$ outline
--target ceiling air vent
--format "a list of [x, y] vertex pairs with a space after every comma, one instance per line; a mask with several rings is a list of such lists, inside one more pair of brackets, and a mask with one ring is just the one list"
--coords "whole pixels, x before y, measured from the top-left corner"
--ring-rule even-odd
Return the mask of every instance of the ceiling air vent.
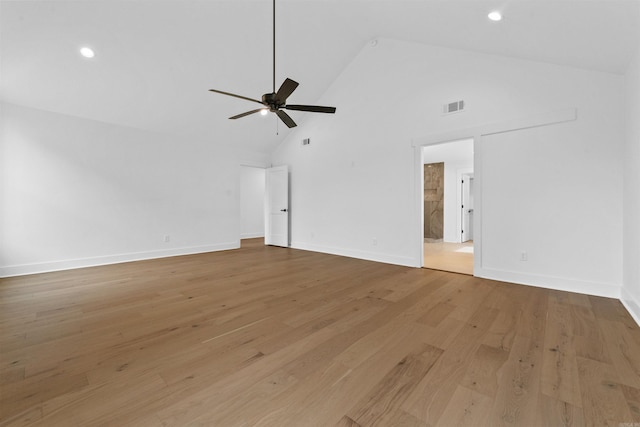
[[461, 101], [452, 102], [444, 105], [443, 108], [443, 113], [445, 114], [449, 114], [463, 111], [465, 106], [465, 104], [463, 100], [459, 100]]

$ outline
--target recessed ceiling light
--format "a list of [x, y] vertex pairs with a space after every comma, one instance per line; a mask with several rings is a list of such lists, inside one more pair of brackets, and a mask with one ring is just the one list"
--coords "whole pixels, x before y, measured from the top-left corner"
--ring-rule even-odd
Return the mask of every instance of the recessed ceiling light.
[[263, 116], [268, 114], [268, 110], [266, 109], [262, 109], [260, 112], [261, 116], [262, 114]]
[[501, 12], [497, 11], [493, 11], [488, 14], [488, 18], [493, 21], [498, 21], [502, 20], [502, 16]]
[[91, 48], [87, 47], [82, 47], [80, 50], [81, 55], [86, 58], [93, 58], [95, 55], [95, 53]]

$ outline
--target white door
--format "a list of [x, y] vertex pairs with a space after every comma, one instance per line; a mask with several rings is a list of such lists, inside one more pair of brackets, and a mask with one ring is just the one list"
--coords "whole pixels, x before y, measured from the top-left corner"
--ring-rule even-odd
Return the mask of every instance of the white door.
[[285, 247], [289, 247], [289, 210], [288, 165], [266, 169], [265, 208], [265, 244]]
[[473, 240], [473, 177], [469, 175], [463, 175], [462, 181], [461, 208], [461, 242], [465, 242]]

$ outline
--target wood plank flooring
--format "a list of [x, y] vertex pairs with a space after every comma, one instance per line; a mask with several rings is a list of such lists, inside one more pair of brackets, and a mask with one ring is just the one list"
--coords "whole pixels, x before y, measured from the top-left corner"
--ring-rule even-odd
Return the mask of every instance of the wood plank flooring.
[[473, 241], [462, 243], [451, 243], [439, 241], [440, 242], [424, 242], [424, 267], [426, 268], [451, 272], [464, 274], [473, 275], [474, 256], [473, 252], [464, 252], [459, 250], [473, 250]]
[[293, 426], [527, 426], [640, 425], [640, 329], [617, 300], [509, 284], [438, 271], [409, 268], [290, 249], [265, 247], [260, 240], [243, 241], [243, 249], [4, 279], [0, 283], [0, 426]]

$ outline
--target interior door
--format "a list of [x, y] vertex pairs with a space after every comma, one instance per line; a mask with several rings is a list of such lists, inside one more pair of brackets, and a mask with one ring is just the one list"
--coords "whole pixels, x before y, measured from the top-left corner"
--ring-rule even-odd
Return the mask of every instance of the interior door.
[[464, 175], [462, 180], [461, 209], [461, 242], [465, 242], [473, 240], [473, 188], [472, 190], [473, 182], [473, 177], [469, 175]]
[[287, 247], [289, 246], [289, 189], [288, 166], [285, 165], [266, 169], [265, 194], [265, 244], [269, 245]]

